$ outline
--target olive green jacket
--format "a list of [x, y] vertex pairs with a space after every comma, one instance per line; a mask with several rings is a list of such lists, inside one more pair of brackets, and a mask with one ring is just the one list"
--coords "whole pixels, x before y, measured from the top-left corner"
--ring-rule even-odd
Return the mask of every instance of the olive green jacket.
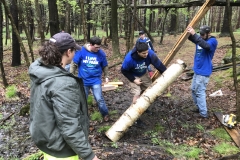
[[30, 130], [31, 136], [37, 147], [44, 152], [54, 157], [63, 158], [78, 155], [83, 159], [92, 160], [95, 155], [92, 150], [88, 140], [89, 121], [87, 103], [82, 80], [74, 76], [70, 73], [66, 71], [61, 67], [43, 65], [40, 58], [29, 66], [29, 73], [31, 81], [30, 111]]

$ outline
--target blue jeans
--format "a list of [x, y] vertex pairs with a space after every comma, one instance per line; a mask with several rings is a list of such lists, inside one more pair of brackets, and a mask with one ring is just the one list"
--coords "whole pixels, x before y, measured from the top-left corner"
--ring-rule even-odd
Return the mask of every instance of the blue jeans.
[[101, 84], [97, 84], [97, 85], [88, 86], [84, 86], [85, 91], [86, 95], [86, 98], [88, 98], [88, 94], [90, 89], [92, 90], [94, 97], [97, 102], [99, 110], [103, 117], [107, 115], [108, 115], [108, 108], [106, 106], [104, 98], [102, 94], [102, 88]]
[[191, 90], [192, 88], [192, 97], [195, 104], [199, 110], [199, 114], [204, 117], [207, 117], [208, 115], [207, 111], [206, 98], [206, 92], [205, 94], [207, 83], [208, 85], [209, 77], [210, 76], [204, 76], [198, 75], [194, 73], [194, 77], [193, 75]]

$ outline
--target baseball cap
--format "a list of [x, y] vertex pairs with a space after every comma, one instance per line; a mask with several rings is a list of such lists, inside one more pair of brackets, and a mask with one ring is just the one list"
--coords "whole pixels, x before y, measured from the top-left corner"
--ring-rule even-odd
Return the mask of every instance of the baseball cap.
[[69, 33], [68, 33], [60, 32], [62, 33], [58, 33], [53, 36], [48, 40], [53, 43], [58, 47], [59, 51], [63, 51], [62, 52], [69, 49], [73, 47], [77, 50], [79, 50], [82, 48], [78, 45], [77, 45], [75, 41]]
[[204, 25], [200, 27], [200, 32], [199, 30], [200, 34], [200, 35], [204, 35], [206, 32], [208, 34], [210, 32], [211, 28], [209, 26], [205, 25]]
[[144, 34], [144, 31], [139, 31], [139, 35]]

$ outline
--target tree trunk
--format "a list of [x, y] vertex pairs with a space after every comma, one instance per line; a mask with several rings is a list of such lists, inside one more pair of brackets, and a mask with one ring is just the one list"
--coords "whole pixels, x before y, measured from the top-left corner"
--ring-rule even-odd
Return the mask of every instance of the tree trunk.
[[[221, 32], [219, 36], [220, 37], [229, 37], [229, 27], [231, 27], [227, 24], [229, 24], [228, 21], [227, 10], [225, 6], [224, 16], [223, 23], [221, 30]], [[232, 12], [232, 8], [230, 7], [231, 12]]]
[[91, 9], [92, 5], [90, 4], [90, 0], [87, 0], [88, 7], [87, 10], [88, 11], [87, 14], [87, 41], [89, 41], [91, 36], [91, 32], [90, 34], [91, 28], [91, 23], [89, 21], [91, 20], [91, 16], [90, 12], [91, 14]]
[[68, 2], [64, 2], [66, 3], [65, 14], [64, 12], [65, 16], [65, 28], [64, 26], [65, 32], [66, 32], [70, 34], [71, 34], [70, 25], [70, 16], [71, 8], [69, 3]]
[[124, 12], [127, 13], [126, 20], [125, 18], [126, 31], [125, 29], [126, 35], [126, 54], [128, 53], [131, 47], [130, 44], [130, 38], [131, 26], [130, 28], [131, 24], [131, 8], [127, 7], [130, 5], [130, 0], [125, 0], [128, 2], [124, 4], [125, 8], [126, 11]]
[[[21, 65], [21, 60], [20, 45], [16, 34], [17, 34], [16, 32], [12, 32], [12, 62], [11, 66], [17, 66]], [[17, 0], [11, 0], [11, 8], [10, 8], [13, 19], [13, 21], [11, 21], [15, 24], [17, 31], [18, 29], [18, 13]]]
[[57, 7], [56, 0], [48, 0], [49, 14], [49, 21], [50, 31], [50, 35], [52, 36], [60, 31], [59, 26], [58, 11]]
[[85, 15], [84, 4], [84, 0], [80, 0], [80, 4], [81, 12], [82, 22], [83, 36], [84, 43], [88, 42], [87, 41], [87, 35], [86, 20]]
[[118, 141], [128, 129], [147, 109], [154, 101], [157, 97], [161, 95], [169, 86], [172, 82], [173, 83], [184, 70], [186, 66], [184, 62], [178, 59], [177, 63], [171, 65], [154, 83], [145, 90], [145, 91], [140, 97], [135, 104], [132, 104], [115, 123], [106, 133], [107, 137], [114, 142]]
[[[19, 17], [20, 17], [22, 22], [22, 26], [24, 30], [26, 35], [29, 48], [29, 50], [31, 54], [32, 62], [34, 62], [33, 48], [31, 34], [30, 36], [29, 29], [27, 26], [29, 26], [29, 24], [27, 25], [25, 24], [25, 20], [28, 24], [28, 21], [24, 19], [22, 5], [20, 4], [18, 8], [19, 8]], [[28, 14], [28, 9], [31, 9], [27, 7], [26, 15], [29, 15]], [[26, 4], [24, 5], [28, 6], [28, 4]], [[30, 1], [26, 2], [27, 3]], [[29, 16], [25, 16], [27, 17]]]
[[160, 40], [160, 44], [162, 44], [164, 35], [164, 31], [165, 33], [164, 28], [167, 16], [169, 9], [170, 8], [165, 8], [165, 15], [162, 25], [162, 32]]
[[137, 18], [136, 13], [137, 9], [136, 11], [136, 2], [137, 4], [136, 0], [133, 0], [134, 6], [133, 12], [132, 15], [134, 16], [131, 16], [131, 23], [132, 21], [131, 25], [130, 40], [130, 47], [133, 47], [134, 45], [134, 38], [135, 24], [135, 19]]
[[45, 40], [44, 30], [43, 25], [43, 19], [42, 19], [40, 7], [39, 2], [38, 0], [35, 0], [35, 4], [36, 14], [36, 18], [38, 26], [38, 33], [40, 34], [41, 40], [41, 44], [44, 44]]
[[229, 31], [232, 42], [232, 57], [233, 71], [233, 75], [234, 85], [236, 93], [236, 101], [237, 117], [237, 121], [240, 121], [240, 85], [238, 85], [237, 75], [236, 64], [236, 41], [233, 33], [232, 22], [232, 12], [230, 4], [230, 0], [227, 0], [226, 10], [228, 10], [224, 13], [227, 13], [227, 17], [228, 21]]
[[222, 11], [223, 7], [221, 5], [219, 8], [218, 6], [218, 10], [219, 14], [218, 12], [218, 17], [216, 29], [216, 32], [220, 32], [221, 24], [222, 20], [221, 22], [222, 18]]
[[0, 0], [0, 2], [2, 2], [4, 6], [6, 14], [7, 14], [10, 19], [12, 26], [13, 32], [15, 32], [18, 40], [21, 47], [22, 51], [23, 52], [26, 63], [27, 66], [31, 66], [30, 65], [27, 53], [26, 54], [25, 48], [24, 46], [21, 38], [15, 24], [14, 23], [13, 17], [12, 16], [10, 12], [10, 10], [5, 0]]
[[[8, 85], [7, 80], [5, 74], [3, 62], [3, 32], [2, 34], [3, 28], [3, 23], [0, 23], [0, 29], [1, 27], [0, 32], [0, 61], [1, 75], [4, 87], [6, 88]], [[3, 14], [2, 7], [2, 3], [0, 3], [0, 22], [3, 22]]]
[[5, 42], [5, 45], [7, 45], [7, 42], [10, 37], [10, 35], [9, 31], [10, 33], [9, 28], [9, 19], [7, 14], [5, 14], [6, 28]]
[[111, 12], [112, 18], [111, 16], [112, 22], [111, 20], [112, 26], [111, 24], [112, 28], [112, 42], [113, 56], [117, 56], [120, 55], [119, 49], [119, 45], [118, 30], [118, 14], [117, 9], [118, 11], [117, 1], [111, 1]]

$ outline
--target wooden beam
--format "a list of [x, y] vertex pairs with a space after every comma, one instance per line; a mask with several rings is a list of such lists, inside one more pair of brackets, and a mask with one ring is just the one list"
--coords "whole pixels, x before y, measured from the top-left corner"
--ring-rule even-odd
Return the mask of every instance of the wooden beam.
[[[176, 54], [180, 49], [184, 43], [187, 39], [189, 35], [188, 31], [187, 33], [187, 27], [180, 37], [174, 46], [171, 50], [167, 55], [163, 61], [163, 63], [166, 67], [174, 57]], [[197, 24], [202, 18], [211, 7], [215, 0], [207, 0], [199, 10], [192, 20], [189, 24], [188, 26], [192, 26], [194, 28]], [[160, 74], [158, 71], [155, 71], [154, 75], [152, 77], [152, 81], [155, 81]]]

